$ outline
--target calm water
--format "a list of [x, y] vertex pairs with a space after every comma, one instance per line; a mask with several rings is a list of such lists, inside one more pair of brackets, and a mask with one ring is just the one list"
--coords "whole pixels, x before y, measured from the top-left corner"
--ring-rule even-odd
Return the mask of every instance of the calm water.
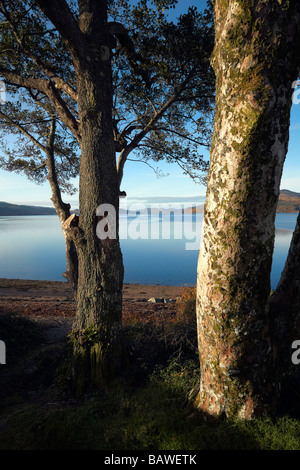
[[[151, 218], [151, 225], [146, 216], [132, 217], [127, 219], [121, 215], [120, 224], [120, 234], [125, 270], [125, 283], [174, 285], [195, 284], [196, 280], [197, 259], [199, 250], [202, 219], [202, 215], [195, 217], [191, 215], [187, 216], [183, 225], [180, 216], [175, 215], [170, 224], [167, 215], [161, 220], [156, 216]], [[38, 216], [6, 217], [2, 216], [0, 220], [0, 277], [11, 278], [45, 280], [65, 280], [61, 275], [66, 269], [64, 240], [57, 216]], [[276, 223], [276, 237], [271, 280], [272, 288], [275, 288], [284, 265], [296, 220], [298, 214], [277, 214]]]

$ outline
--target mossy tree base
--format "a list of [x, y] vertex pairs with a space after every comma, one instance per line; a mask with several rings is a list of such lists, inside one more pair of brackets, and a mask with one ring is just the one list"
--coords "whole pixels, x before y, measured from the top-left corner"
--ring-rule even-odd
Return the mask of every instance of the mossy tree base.
[[110, 344], [106, 341], [100, 341], [95, 337], [92, 336], [88, 342], [81, 344], [75, 340], [76, 337], [73, 333], [72, 379], [72, 387], [76, 396], [83, 396], [86, 392], [92, 388], [100, 389], [105, 389], [120, 372], [122, 368], [126, 363], [126, 354], [124, 344], [122, 337], [114, 344]]

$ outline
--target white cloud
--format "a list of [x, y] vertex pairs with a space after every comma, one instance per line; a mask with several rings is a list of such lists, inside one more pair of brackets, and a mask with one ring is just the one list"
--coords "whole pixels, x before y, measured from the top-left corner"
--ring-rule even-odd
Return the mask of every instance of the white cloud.
[[283, 178], [281, 182], [281, 189], [286, 189], [291, 191], [300, 192], [300, 178], [298, 177], [294, 177], [292, 178]]

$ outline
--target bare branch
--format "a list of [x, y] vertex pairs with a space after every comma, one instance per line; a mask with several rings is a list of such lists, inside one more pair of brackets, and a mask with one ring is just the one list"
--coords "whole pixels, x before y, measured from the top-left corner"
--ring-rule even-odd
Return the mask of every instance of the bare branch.
[[186, 86], [190, 79], [191, 72], [189, 76], [185, 79], [175, 91], [171, 98], [159, 109], [149, 121], [141, 132], [138, 133], [121, 153], [118, 160], [117, 167], [118, 174], [119, 180], [120, 185], [123, 177], [124, 166], [127, 158], [129, 154], [139, 143], [147, 134], [152, 129], [154, 125], [164, 114], [172, 105], [177, 99], [184, 90]]
[[157, 168], [155, 168], [151, 165], [146, 160], [142, 160], [127, 158], [127, 161], [131, 161], [136, 162], [143, 163], [150, 167], [154, 172], [156, 174], [157, 178], [165, 177], [169, 175], [168, 174], [164, 174]]
[[33, 143], [44, 152], [46, 151], [46, 149], [44, 145], [43, 145], [36, 139], [20, 124], [9, 116], [4, 113], [0, 106], [0, 116], [6, 120], [8, 122], [15, 127]]
[[186, 135], [179, 132], [174, 129], [167, 128], [162, 126], [157, 126], [159, 127], [154, 127], [153, 130], [159, 130], [177, 135], [180, 137], [182, 137], [187, 140], [196, 144], [199, 145], [209, 148], [210, 146], [210, 144], [208, 143], [202, 142], [192, 138]]

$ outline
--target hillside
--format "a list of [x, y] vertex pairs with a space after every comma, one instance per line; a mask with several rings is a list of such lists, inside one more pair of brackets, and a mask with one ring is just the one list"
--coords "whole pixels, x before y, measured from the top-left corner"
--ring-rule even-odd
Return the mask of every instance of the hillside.
[[292, 213], [299, 212], [300, 210], [300, 193], [294, 192], [287, 190], [281, 190], [280, 193], [279, 200], [277, 208], [277, 212], [284, 213]]
[[55, 215], [56, 213], [54, 208], [35, 206], [22, 205], [12, 204], [6, 202], [0, 201], [0, 216], [18, 216], [41, 215]]
[[[55, 208], [38, 206], [20, 205], [0, 201], [0, 216], [19, 216], [42, 215], [56, 215]], [[295, 213], [300, 211], [300, 193], [295, 192], [288, 190], [281, 190], [280, 193], [279, 200], [277, 208], [277, 212], [282, 213]], [[204, 205], [202, 203], [200, 206], [183, 209], [185, 213], [203, 213]], [[171, 208], [165, 209], [152, 209], [152, 213], [165, 212], [165, 211], [170, 212]], [[174, 213], [181, 213], [182, 209], [174, 209]], [[125, 214], [126, 210], [120, 208], [120, 214]], [[130, 209], [128, 215], [131, 215]], [[137, 215], [133, 211], [132, 214]], [[78, 210], [73, 211], [78, 213]]]

